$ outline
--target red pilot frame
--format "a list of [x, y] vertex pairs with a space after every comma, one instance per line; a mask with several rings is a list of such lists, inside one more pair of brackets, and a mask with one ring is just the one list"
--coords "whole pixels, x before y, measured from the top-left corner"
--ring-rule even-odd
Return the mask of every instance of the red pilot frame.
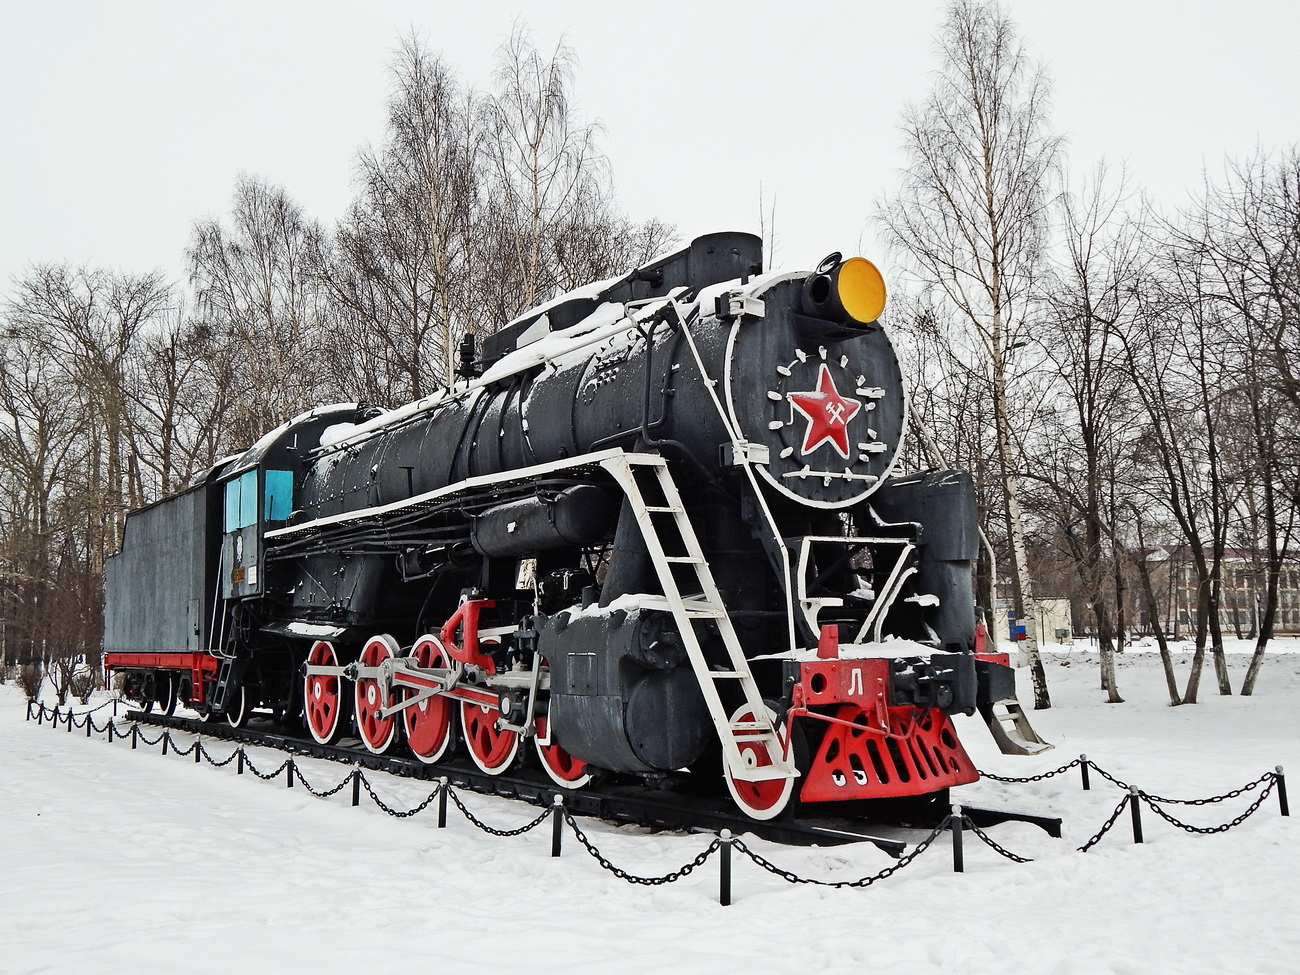
[[[881, 658], [842, 659], [821, 657], [799, 662], [789, 717], [825, 724], [818, 748], [802, 784], [800, 795], [803, 802], [835, 801], [920, 795], [979, 780], [978, 772], [960, 742], [949, 717], [941, 708], [891, 703], [892, 661]], [[1007, 666], [1007, 654], [974, 654], [977, 661]]]

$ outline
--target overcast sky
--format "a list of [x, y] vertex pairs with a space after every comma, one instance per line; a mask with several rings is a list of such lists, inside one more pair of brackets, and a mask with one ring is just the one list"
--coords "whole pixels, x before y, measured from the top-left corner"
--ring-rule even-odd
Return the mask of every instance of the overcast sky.
[[[67, 262], [183, 278], [183, 254], [194, 219], [226, 212], [238, 172], [247, 172], [284, 186], [310, 215], [332, 223], [350, 202], [357, 147], [381, 140], [389, 64], [401, 34], [413, 29], [473, 86], [488, 87], [494, 54], [518, 17], [532, 27], [538, 47], [548, 50], [563, 36], [578, 55], [577, 102], [587, 120], [600, 120], [619, 200], [632, 218], [658, 217], [677, 226], [683, 238], [722, 229], [759, 230], [759, 190], [776, 209], [777, 264], [809, 268], [831, 249], [881, 256], [867, 219], [881, 192], [893, 187], [900, 162], [898, 120], [903, 104], [924, 98], [936, 60], [932, 41], [946, 4], [932, 0], [613, 2], [459, 0], [192, 2], [0, 0], [0, 295], [34, 262]], [[1134, 182], [1171, 208], [1232, 156], [1300, 141], [1299, 3], [1240, 0], [1234, 3], [1155, 0], [1008, 0], [1007, 8], [1053, 80], [1052, 126], [1066, 135], [1073, 168], [1127, 160]]]

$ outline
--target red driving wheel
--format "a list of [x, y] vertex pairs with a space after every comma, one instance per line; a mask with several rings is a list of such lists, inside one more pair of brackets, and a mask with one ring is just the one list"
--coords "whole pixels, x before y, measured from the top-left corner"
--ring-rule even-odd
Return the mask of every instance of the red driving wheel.
[[[357, 730], [363, 743], [370, 752], [378, 754], [387, 750], [393, 743], [396, 733], [397, 723], [395, 714], [382, 719], [379, 715], [380, 708], [391, 705], [391, 698], [385, 699], [378, 680], [371, 676], [357, 679], [355, 693]], [[399, 649], [394, 638], [385, 634], [373, 637], [365, 644], [359, 662], [362, 667], [378, 667], [386, 660], [396, 657]]]
[[[345, 699], [341, 692], [342, 677], [334, 675], [309, 674], [304, 681], [304, 708], [308, 729], [316, 742], [323, 744], [331, 744], [338, 740], [345, 726], [342, 716]], [[339, 666], [338, 654], [333, 644], [326, 641], [316, 641], [309, 652], [307, 660], [309, 665], [335, 667]]]
[[477, 766], [485, 772], [494, 775], [503, 773], [511, 766], [518, 753], [519, 737], [515, 731], [497, 729], [496, 724], [501, 712], [496, 708], [464, 701], [461, 705], [461, 721], [463, 734], [470, 756]]
[[[453, 702], [445, 696], [435, 695], [418, 704], [409, 706], [402, 712], [408, 747], [417, 758], [426, 763], [435, 763], [445, 756], [453, 741], [452, 726]], [[450, 668], [450, 660], [440, 640], [431, 634], [418, 639], [410, 654], [411, 660], [418, 668]], [[416, 691], [407, 688], [405, 692], [408, 697], [415, 696]]]
[[565, 788], [576, 789], [584, 787], [591, 781], [592, 777], [585, 762], [574, 757], [561, 747], [550, 740], [548, 716], [538, 716], [535, 721], [536, 727], [535, 747], [543, 768], [556, 784]]

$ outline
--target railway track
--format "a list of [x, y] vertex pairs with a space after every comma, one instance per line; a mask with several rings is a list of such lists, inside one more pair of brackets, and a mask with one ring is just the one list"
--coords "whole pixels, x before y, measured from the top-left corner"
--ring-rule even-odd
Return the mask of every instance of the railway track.
[[[698, 796], [679, 792], [647, 792], [641, 783], [594, 785], [576, 791], [559, 788], [539, 769], [521, 768], [513, 774], [490, 776], [471, 766], [454, 761], [429, 765], [400, 755], [376, 755], [366, 750], [357, 739], [345, 739], [337, 745], [324, 745], [285, 733], [268, 719], [253, 718], [247, 726], [233, 729], [228, 724], [131, 710], [125, 717], [140, 723], [176, 729], [214, 739], [261, 746], [414, 779], [436, 781], [444, 777], [457, 789], [521, 800], [535, 806], [549, 806], [557, 795], [563, 795], [566, 808], [574, 815], [658, 829], [717, 832], [725, 828], [736, 834], [748, 833], [773, 842], [799, 846], [833, 846], [867, 841], [893, 857], [902, 856], [908, 844], [901, 839], [880, 835], [872, 830], [900, 824], [869, 821], [858, 817], [819, 817], [815, 820], [757, 821], [737, 813], [723, 797]], [[1061, 820], [1031, 814], [962, 807], [981, 828], [1009, 820], [1035, 824], [1055, 837], [1061, 836]]]

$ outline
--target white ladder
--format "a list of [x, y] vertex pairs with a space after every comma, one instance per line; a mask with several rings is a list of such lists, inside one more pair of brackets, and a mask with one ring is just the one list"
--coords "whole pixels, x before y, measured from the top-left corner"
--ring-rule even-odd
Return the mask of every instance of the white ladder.
[[[724, 760], [732, 778], [751, 782], [793, 778], [799, 774], [770, 717], [675, 484], [663, 458], [657, 454], [625, 453], [600, 462], [623, 490], [636, 517], [665, 596], [641, 599], [642, 607], [672, 612], [723, 749]], [[727, 651], [727, 662], [721, 670], [711, 669], [700, 641], [700, 628], [715, 625]], [[724, 681], [740, 687], [746, 704], [738, 713], [748, 712], [751, 720], [732, 722], [719, 693]], [[746, 762], [739, 745], [757, 742], [765, 746], [771, 764], [757, 766]], [[675, 569], [684, 569], [688, 580], [688, 596], [683, 594]]]

